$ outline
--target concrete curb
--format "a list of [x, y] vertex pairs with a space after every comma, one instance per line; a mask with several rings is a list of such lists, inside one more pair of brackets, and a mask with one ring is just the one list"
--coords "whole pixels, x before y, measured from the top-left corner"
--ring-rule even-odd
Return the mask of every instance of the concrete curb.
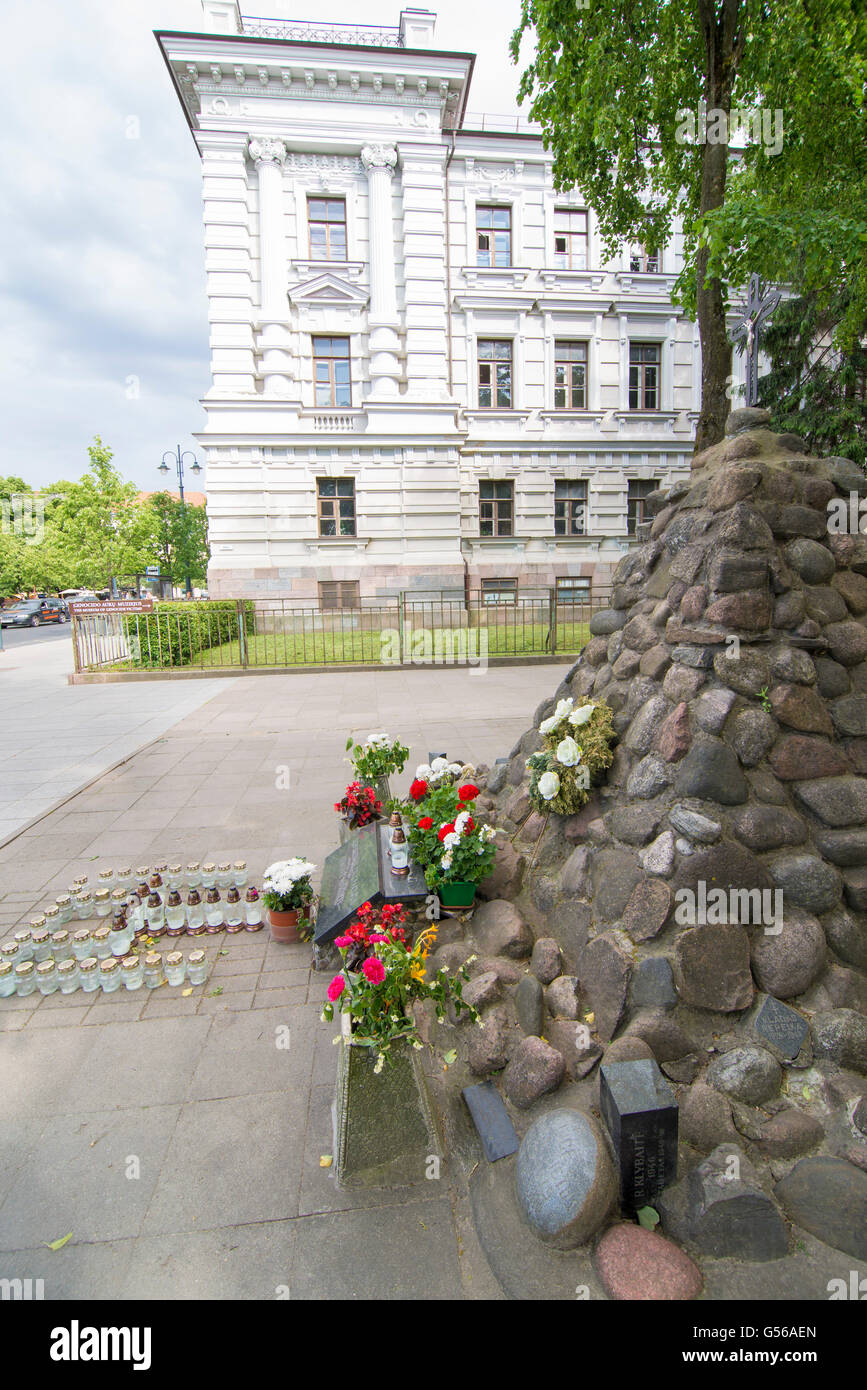
[[[119, 672], [88, 672], [70, 673], [67, 678], [68, 685], [79, 685], [122, 683], [133, 683], [142, 681], [210, 679], [216, 677], [232, 678], [263, 675], [295, 675], [315, 673], [374, 671], [403, 671], [429, 667], [434, 670], [467, 668], [471, 672], [485, 669], [480, 665], [470, 663], [432, 662], [420, 662], [379, 664], [353, 663], [324, 665], [231, 667], [198, 668], [189, 670], [158, 670]], [[578, 653], [570, 654], [491, 657], [486, 659], [486, 666], [513, 666], [562, 664], [573, 665], [578, 659]]]

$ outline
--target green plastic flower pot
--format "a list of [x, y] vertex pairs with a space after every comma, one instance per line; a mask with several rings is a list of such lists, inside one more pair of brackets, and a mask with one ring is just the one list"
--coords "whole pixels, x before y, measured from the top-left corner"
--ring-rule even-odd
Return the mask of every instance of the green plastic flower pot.
[[457, 909], [468, 908], [473, 905], [477, 889], [477, 884], [469, 882], [459, 881], [440, 884], [437, 891], [442, 906]]

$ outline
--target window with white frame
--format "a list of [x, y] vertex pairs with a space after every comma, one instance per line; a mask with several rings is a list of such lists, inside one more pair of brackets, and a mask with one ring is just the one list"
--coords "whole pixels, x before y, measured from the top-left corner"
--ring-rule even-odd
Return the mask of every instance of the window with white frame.
[[554, 409], [587, 409], [587, 378], [588, 346], [587, 342], [556, 340], [554, 350]]
[[491, 340], [479, 339], [477, 348], [478, 356], [478, 403], [480, 409], [512, 409], [512, 344], [510, 340]]
[[476, 235], [477, 241], [476, 264], [481, 267], [509, 267], [512, 263], [512, 231], [511, 210], [510, 206], [488, 205], [478, 204], [476, 208]]
[[659, 343], [636, 342], [630, 341], [629, 348], [629, 410], [654, 411], [660, 409], [660, 382], [661, 348]]
[[660, 255], [658, 250], [649, 251], [641, 244], [632, 249], [630, 256], [630, 271], [636, 273], [657, 273], [660, 268]]
[[588, 269], [588, 215], [586, 210], [577, 210], [566, 208], [555, 208], [554, 219], [554, 267], [563, 270]]
[[557, 479], [555, 485], [554, 533], [557, 536], [583, 536], [586, 532], [586, 524], [588, 485], [586, 480], [571, 480]]

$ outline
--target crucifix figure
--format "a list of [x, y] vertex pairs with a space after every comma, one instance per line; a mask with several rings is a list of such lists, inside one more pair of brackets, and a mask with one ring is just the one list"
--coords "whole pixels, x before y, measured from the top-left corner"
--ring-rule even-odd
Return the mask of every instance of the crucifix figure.
[[737, 343], [743, 338], [743, 346], [738, 349], [746, 354], [746, 406], [755, 406], [758, 402], [758, 326], [771, 315], [779, 304], [781, 296], [776, 290], [762, 296], [759, 276], [753, 273], [749, 280], [747, 302], [743, 317], [732, 335], [731, 343]]

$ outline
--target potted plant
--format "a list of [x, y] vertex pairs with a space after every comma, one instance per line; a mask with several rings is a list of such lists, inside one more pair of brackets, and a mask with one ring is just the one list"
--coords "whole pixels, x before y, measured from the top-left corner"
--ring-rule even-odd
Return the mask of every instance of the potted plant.
[[263, 881], [263, 897], [269, 912], [272, 939], [281, 942], [295, 942], [305, 939], [299, 927], [299, 919], [305, 918], [314, 896], [309, 876], [317, 869], [315, 865], [301, 858], [293, 858], [285, 861], [279, 861], [267, 868]]
[[430, 979], [426, 979], [426, 959], [435, 941], [436, 927], [428, 928], [410, 945], [402, 905], [375, 910], [366, 903], [351, 926], [335, 941], [345, 965], [329, 984], [322, 1019], [333, 1022], [335, 1006], [342, 1016], [335, 1111], [335, 1161], [337, 1182], [343, 1186], [392, 1184], [422, 1179], [429, 1156], [439, 1148], [433, 1115], [418, 1057], [423, 1045], [411, 1009], [416, 1002], [432, 1000], [437, 1017], [444, 1020], [449, 1002], [458, 1016], [465, 1011], [478, 1024], [480, 1015], [462, 999], [463, 984], [469, 977], [465, 965], [450, 977], [444, 966]]
[[354, 742], [351, 736], [346, 743], [347, 751], [351, 750], [351, 759], [358, 781], [373, 787], [379, 799], [385, 804], [392, 799], [388, 778], [392, 773], [402, 773], [409, 753], [408, 748], [385, 733], [370, 734], [363, 744]]
[[334, 809], [342, 816], [341, 833], [341, 843], [345, 837], [344, 831], [356, 830], [381, 819], [383, 804], [372, 787], [366, 786], [356, 780], [347, 787], [342, 799], [334, 805]]
[[423, 867], [428, 886], [436, 890], [443, 906], [459, 910], [472, 906], [478, 882], [490, 873], [496, 853], [495, 841], [496, 830], [488, 824], [478, 824], [471, 813], [480, 790], [471, 782], [458, 786], [448, 782], [432, 788], [422, 779], [417, 779], [411, 788], [411, 798], [415, 805], [410, 814], [409, 840], [414, 861]]

